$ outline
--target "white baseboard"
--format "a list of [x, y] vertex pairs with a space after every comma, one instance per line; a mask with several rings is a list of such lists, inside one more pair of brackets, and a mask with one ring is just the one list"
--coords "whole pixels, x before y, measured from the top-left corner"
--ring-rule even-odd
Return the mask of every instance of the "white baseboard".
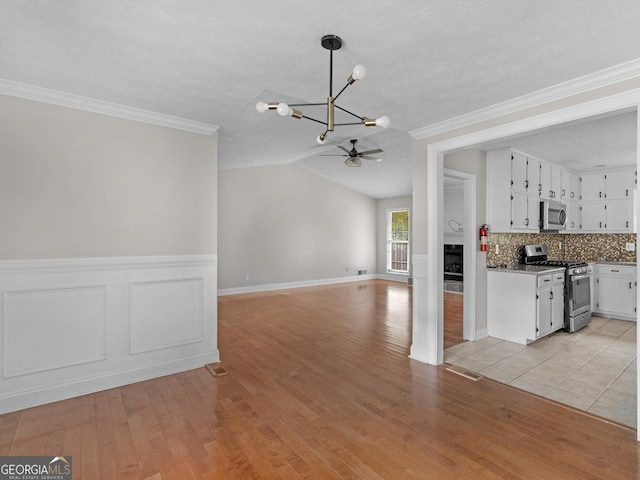
[[247, 293], [288, 289], [318, 286], [335, 284], [368, 280], [379, 278], [379, 276], [375, 274], [366, 274], [368, 275], [363, 275], [326, 279], [320, 279], [294, 282], [290, 282], [271, 284], [256, 285], [244, 287], [239, 287], [223, 289], [218, 290], [218, 296]]
[[217, 345], [217, 259], [215, 255], [193, 256], [57, 259], [0, 262], [0, 414], [203, 366], [220, 360]]

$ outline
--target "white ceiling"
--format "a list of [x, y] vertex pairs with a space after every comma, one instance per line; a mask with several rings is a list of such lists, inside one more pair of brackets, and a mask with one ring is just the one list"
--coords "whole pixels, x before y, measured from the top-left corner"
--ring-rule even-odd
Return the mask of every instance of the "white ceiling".
[[[377, 199], [410, 194], [410, 139], [407, 132], [626, 62], [640, 57], [640, 44], [637, 40], [640, 6], [638, 0], [620, 0], [614, 3], [597, 0], [521, 0], [417, 1], [413, 0], [306, 2], [302, 1], [220, 0], [141, 0], [134, 2], [119, 0], [3, 0], [0, 18], [0, 79], [30, 85], [219, 126], [219, 167], [225, 169], [293, 162]], [[257, 113], [256, 101], [323, 102], [328, 94], [329, 53], [319, 43], [324, 34], [339, 34], [345, 45], [334, 53], [334, 92], [340, 89], [356, 63], [367, 66], [368, 76], [347, 89], [338, 103], [351, 111], [373, 118], [385, 114], [392, 118], [389, 129], [338, 126], [324, 147], [317, 146], [314, 139], [324, 128], [315, 122], [279, 117], [275, 112]], [[347, 168], [337, 158], [317, 156], [338, 151], [335, 144], [349, 145], [350, 138], [358, 138], [363, 148], [383, 148], [384, 163], [367, 162], [359, 169]], [[548, 145], [570, 144], [579, 149], [571, 161], [594, 149], [583, 140], [593, 135], [583, 133], [569, 142], [557, 138]], [[609, 155], [619, 142], [614, 132], [606, 139], [614, 144], [604, 152]], [[530, 153], [546, 157], [571, 155], [565, 152]], [[324, 113], [302, 112], [323, 119]]]

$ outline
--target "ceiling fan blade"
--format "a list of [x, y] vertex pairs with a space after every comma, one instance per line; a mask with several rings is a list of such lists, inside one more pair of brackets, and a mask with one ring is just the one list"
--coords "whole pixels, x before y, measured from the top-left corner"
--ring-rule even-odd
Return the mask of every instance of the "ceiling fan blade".
[[350, 150], [340, 145], [337, 145], [338, 149], [339, 148], [348, 154], [350, 151]]
[[360, 156], [365, 155], [376, 153], [382, 153], [383, 151], [384, 150], [377, 148], [379, 149], [376, 149], [360, 152], [359, 153]]
[[382, 159], [378, 157], [365, 156], [361, 155], [358, 157], [364, 159], [368, 160], [381, 161], [382, 161]]
[[328, 154], [321, 154], [318, 156], [322, 156], [339, 157], [347, 157], [350, 155], [344, 155], [334, 154], [336, 155]]

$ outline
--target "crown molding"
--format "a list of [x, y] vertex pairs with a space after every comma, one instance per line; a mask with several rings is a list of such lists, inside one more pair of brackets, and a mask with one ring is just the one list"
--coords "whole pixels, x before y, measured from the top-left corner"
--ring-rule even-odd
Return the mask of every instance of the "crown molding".
[[614, 84], [640, 76], [640, 58], [562, 83], [481, 109], [408, 132], [415, 140], [420, 140], [483, 122], [548, 103], [588, 91]]
[[98, 100], [90, 98], [66, 93], [54, 90], [4, 79], [0, 79], [0, 94], [32, 100], [95, 113], [155, 125], [171, 128], [204, 135], [210, 135], [217, 131], [219, 126], [137, 108]]

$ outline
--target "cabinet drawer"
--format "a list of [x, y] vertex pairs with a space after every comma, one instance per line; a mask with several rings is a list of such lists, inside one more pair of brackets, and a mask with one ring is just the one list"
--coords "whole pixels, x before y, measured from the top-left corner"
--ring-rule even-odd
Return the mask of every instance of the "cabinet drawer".
[[600, 264], [596, 266], [597, 271], [597, 275], [608, 275], [636, 277], [635, 276], [636, 267], [627, 265], [604, 265]]
[[560, 283], [564, 283], [564, 277], [565, 277], [563, 272], [558, 272], [560, 273], [554, 273], [553, 276], [553, 283], [556, 284]]
[[544, 275], [539, 275], [537, 278], [537, 285], [538, 287], [542, 287], [547, 285], [551, 285], [553, 282], [553, 275], [551, 274], [542, 274]]

